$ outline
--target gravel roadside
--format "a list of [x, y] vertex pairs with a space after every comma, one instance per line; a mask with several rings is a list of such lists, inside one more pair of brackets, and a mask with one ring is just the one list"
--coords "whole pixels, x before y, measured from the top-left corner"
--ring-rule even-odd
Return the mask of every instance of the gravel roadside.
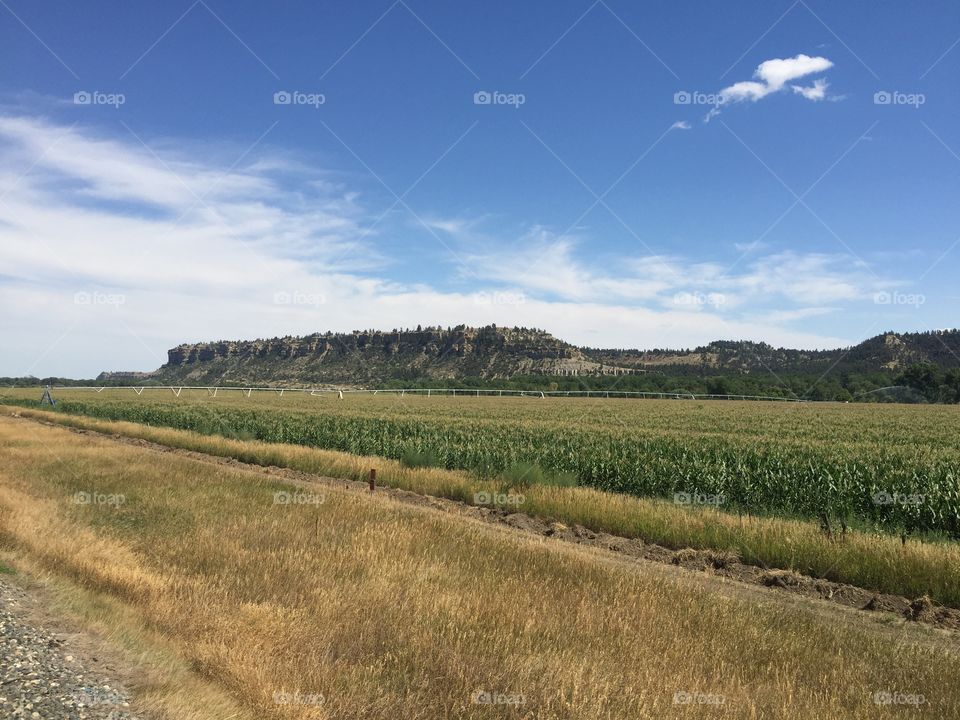
[[34, 620], [32, 597], [9, 578], [0, 573], [0, 718], [56, 720], [139, 720], [130, 709], [131, 695], [116, 678], [103, 672], [104, 668], [91, 669], [90, 665], [99, 661], [96, 657], [86, 657], [74, 650], [70, 635], [43, 627]]

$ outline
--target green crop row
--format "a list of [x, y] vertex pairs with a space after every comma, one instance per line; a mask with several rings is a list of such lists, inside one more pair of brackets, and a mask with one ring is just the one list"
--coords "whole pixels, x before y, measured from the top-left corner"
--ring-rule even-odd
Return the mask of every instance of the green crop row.
[[[820, 518], [834, 526], [848, 523], [902, 533], [936, 533], [960, 538], [960, 451], [934, 443], [855, 442], [856, 427], [844, 428], [841, 416], [831, 418], [831, 429], [825, 433], [788, 408], [744, 403], [720, 408], [724, 422], [707, 423], [695, 405], [635, 400], [615, 419], [578, 421], [576, 413], [596, 414], [604, 401], [553, 401], [515, 406], [509, 414], [498, 403], [465, 399], [400, 402], [392, 399], [307, 404], [302, 398], [287, 405], [262, 401], [194, 397], [131, 400], [94, 396], [61, 400], [58, 408], [65, 412], [270, 442], [289, 443], [399, 459], [417, 453], [446, 468], [470, 470], [483, 477], [497, 476], [519, 466], [534, 465], [550, 473], [576, 477], [581, 484], [608, 491], [672, 498], [680, 502], [713, 503], [730, 510]], [[794, 433], [764, 433], [751, 413], [780, 413], [778, 423], [794, 427]], [[697, 428], [683, 429], [691, 415]], [[906, 415], [890, 417], [903, 424]]]

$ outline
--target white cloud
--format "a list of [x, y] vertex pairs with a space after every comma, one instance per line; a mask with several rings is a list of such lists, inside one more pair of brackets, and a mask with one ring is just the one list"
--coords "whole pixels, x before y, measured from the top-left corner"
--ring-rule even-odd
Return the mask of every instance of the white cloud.
[[[708, 121], [720, 113], [723, 105], [747, 101], [756, 102], [772, 94], [783, 91], [791, 82], [810, 75], [824, 72], [834, 66], [833, 62], [824, 57], [811, 57], [804, 54], [799, 54], [793, 58], [773, 59], [762, 62], [752, 74], [755, 79], [735, 83], [721, 90], [718, 95], [721, 99], [720, 103], [709, 111], [704, 119]], [[815, 79], [812, 86], [790, 85], [794, 92], [807, 99], [816, 101], [825, 99], [828, 85], [825, 79]]]
[[817, 101], [825, 100], [827, 90], [829, 83], [824, 79], [816, 79], [811, 86], [801, 86], [793, 85], [791, 86], [794, 92], [801, 95], [808, 100]]
[[427, 217], [422, 219], [423, 223], [435, 230], [439, 230], [452, 235], [459, 235], [468, 231], [473, 224], [473, 221], [457, 218], [449, 218]]
[[812, 57], [800, 54], [792, 58], [768, 60], [760, 64], [753, 75], [762, 80], [772, 92], [784, 87], [787, 83], [809, 75], [823, 72], [832, 67], [833, 62], [823, 57]]
[[[536, 225], [508, 239], [498, 233], [480, 234], [486, 219], [443, 219], [424, 213], [433, 229], [444, 233], [475, 274], [446, 279], [456, 290], [439, 290], [427, 280], [400, 282], [386, 272], [392, 259], [378, 241], [398, 228], [365, 231], [379, 215], [332, 173], [290, 161], [281, 153], [264, 151], [226, 172], [241, 150], [224, 160], [218, 149], [151, 141], [153, 153], [123, 131], [113, 137], [24, 116], [0, 116], [0, 297], [6, 342], [0, 374], [90, 376], [107, 369], [153, 369], [165, 360], [166, 349], [182, 342], [436, 324], [518, 324], [541, 327], [578, 344], [617, 346], [693, 346], [719, 337], [746, 338], [799, 347], [837, 346], [853, 340], [794, 328], [795, 315], [771, 315], [852, 302], [879, 289], [858, 269], [828, 255], [779, 254], [754, 258], [740, 273], [726, 277], [724, 265], [676, 256], [596, 258], [584, 249], [589, 237], [559, 235]], [[724, 306], [677, 306], [672, 297], [681, 292], [724, 294]], [[477, 303], [476, 292], [513, 289], [525, 301], [514, 304]], [[76, 293], [101, 294], [123, 302], [76, 302]], [[294, 302], [277, 302], [278, 293], [294, 296]]]
[[[661, 258], [647, 258], [636, 261], [621, 259], [623, 266], [644, 267], [642, 272], [626, 275], [616, 275], [603, 268], [590, 268], [577, 259], [578, 238], [570, 235], [560, 237], [541, 227], [535, 227], [513, 240], [508, 246], [494, 247], [497, 241], [488, 237], [461, 238], [466, 247], [463, 256], [474, 277], [507, 287], [518, 288], [530, 294], [562, 301], [581, 302], [632, 302], [653, 300], [671, 287], [670, 276], [676, 276], [678, 271]], [[483, 252], [469, 251], [478, 247], [486, 248]]]
[[[592, 264], [580, 258], [588, 254], [579, 250], [586, 241], [575, 236], [557, 236], [540, 226], [504, 245], [484, 236], [466, 235], [461, 237], [463, 248], [484, 247], [485, 251], [463, 254], [474, 276], [534, 296], [571, 302], [644, 304], [649, 307], [675, 308], [689, 301], [687, 295], [706, 298], [723, 294], [723, 302], [693, 302], [689, 312], [712, 310], [756, 314], [778, 305], [792, 309], [860, 301], [872, 298], [874, 293], [891, 287], [890, 283], [879, 280], [860, 263], [842, 254], [781, 252], [756, 256], [735, 270], [722, 263], [698, 261], [680, 256], [662, 256], [598, 258]], [[803, 316], [782, 314], [784, 320]], [[684, 296], [678, 304], [677, 295]]]
[[758, 100], [773, 92], [770, 87], [763, 83], [752, 81], [741, 81], [724, 89], [719, 93], [724, 102], [736, 102], [744, 100]]
[[37, 159], [37, 166], [63, 179], [81, 183], [80, 194], [91, 198], [140, 202], [167, 209], [190, 204], [206, 193], [210, 198], [243, 196], [252, 197], [268, 189], [262, 177], [241, 172], [223, 175], [212, 168], [202, 166], [187, 160], [169, 158], [163, 163], [155, 158], [131, 136], [129, 143], [85, 135], [74, 129], [55, 126], [32, 118], [0, 116], [0, 136], [12, 144], [14, 155], [24, 159]]
[[678, 121], [672, 124], [671, 129], [690, 130], [692, 125], [687, 121]]

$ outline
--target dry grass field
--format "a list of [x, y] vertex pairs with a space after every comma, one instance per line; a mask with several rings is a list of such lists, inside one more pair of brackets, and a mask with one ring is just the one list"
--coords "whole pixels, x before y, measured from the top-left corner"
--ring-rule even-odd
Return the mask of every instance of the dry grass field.
[[[175, 428], [207, 434], [408, 460], [412, 464], [464, 471], [483, 479], [507, 477], [530, 480], [529, 468], [540, 478], [648, 498], [701, 497], [729, 512], [826, 521], [834, 528], [853, 528], [931, 541], [960, 539], [960, 448], [957, 432], [960, 410], [956, 405], [932, 406], [607, 399], [597, 398], [522, 398], [377, 395], [318, 395], [221, 389], [217, 397], [205, 390], [152, 387], [138, 394], [130, 387], [93, 392], [67, 388], [55, 390], [61, 413]], [[40, 409], [38, 390], [0, 388], [0, 401]]]
[[368, 497], [324, 487], [315, 493], [286, 485], [258, 471], [216, 466], [6, 416], [0, 419], [0, 538], [6, 562], [21, 572], [59, 584], [62, 594], [86, 623], [102, 628], [139, 658], [156, 658], [157, 674], [139, 693], [141, 708], [162, 718], [212, 718], [796, 718], [957, 717], [960, 713], [960, 660], [953, 638], [911, 625], [886, 625], [871, 619], [742, 590], [668, 569], [616, 562], [604, 554], [517, 535], [427, 509], [401, 506], [377, 494]]
[[[522, 511], [605, 532], [680, 549], [690, 547], [735, 553], [747, 563], [763, 567], [795, 570], [806, 574], [912, 598], [926, 595], [945, 605], [960, 607], [960, 545], [953, 542], [922, 543], [881, 534], [851, 530], [840, 539], [828, 537], [817, 523], [772, 517], [740, 516], [709, 507], [679, 506], [670, 502], [599, 491], [591, 488], [533, 485], [523, 490]], [[105, 421], [87, 417], [8, 407], [3, 410], [27, 417], [108, 434], [116, 434], [264, 466], [270, 465], [339, 478], [365, 479], [371, 467], [379, 468], [378, 482], [421, 494], [474, 503], [475, 493], [498, 493], [497, 482], [480, 480], [468, 473], [434, 468], [410, 468], [397, 461], [379, 457], [367, 457], [297, 445], [235, 439], [137, 423]]]

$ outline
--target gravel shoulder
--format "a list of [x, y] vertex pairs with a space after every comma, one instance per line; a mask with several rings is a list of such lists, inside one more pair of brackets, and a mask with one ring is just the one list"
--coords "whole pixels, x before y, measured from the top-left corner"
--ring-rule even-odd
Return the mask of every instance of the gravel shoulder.
[[71, 629], [65, 621], [49, 615], [33, 592], [24, 589], [19, 578], [6, 574], [0, 575], [0, 717], [7, 719], [29, 718], [47, 720], [141, 720], [131, 709], [132, 694], [126, 687], [129, 673], [116, 661], [104, 655], [103, 641], [91, 635]]

